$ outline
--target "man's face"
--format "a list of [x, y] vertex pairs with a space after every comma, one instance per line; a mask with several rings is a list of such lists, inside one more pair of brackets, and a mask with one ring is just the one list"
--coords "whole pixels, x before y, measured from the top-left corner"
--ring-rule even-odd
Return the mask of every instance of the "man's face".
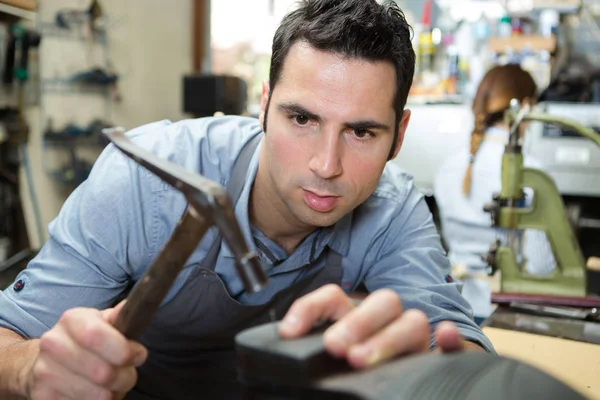
[[[395, 126], [396, 114], [393, 106], [396, 87], [396, 76], [393, 64], [386, 62], [371, 62], [354, 58], [344, 58], [335, 54], [318, 50], [303, 42], [298, 42], [289, 49], [281, 74], [269, 100], [268, 86], [263, 87], [261, 110], [261, 122], [266, 133], [261, 153], [257, 180], [262, 190], [266, 190], [277, 210], [286, 221], [300, 228], [330, 226], [369, 197], [377, 185], [388, 157], [394, 136], [399, 134], [395, 155], [400, 148], [410, 114], [406, 111], [399, 126]], [[264, 118], [268, 102], [269, 106], [266, 128]]]

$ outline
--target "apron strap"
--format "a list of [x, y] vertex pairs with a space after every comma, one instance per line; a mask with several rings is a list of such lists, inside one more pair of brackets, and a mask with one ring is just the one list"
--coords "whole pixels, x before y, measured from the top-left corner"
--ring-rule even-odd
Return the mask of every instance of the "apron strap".
[[263, 135], [259, 134], [246, 143], [240, 152], [234, 163], [231, 176], [226, 189], [234, 205], [237, 201], [243, 189], [248, 168], [253, 155]]
[[[247, 172], [249, 167], [250, 162], [263, 135], [259, 134], [246, 143], [240, 152], [234, 163], [231, 176], [226, 188], [234, 207], [243, 189]], [[222, 237], [219, 231], [218, 232], [202, 264], [204, 267], [214, 270], [220, 248]]]

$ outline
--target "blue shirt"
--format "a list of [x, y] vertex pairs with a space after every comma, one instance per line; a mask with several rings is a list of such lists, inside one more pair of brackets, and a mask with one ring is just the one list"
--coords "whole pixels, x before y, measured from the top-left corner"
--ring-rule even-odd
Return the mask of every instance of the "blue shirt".
[[[186, 207], [185, 199], [180, 193], [109, 145], [97, 160], [88, 180], [78, 187], [67, 200], [58, 216], [49, 226], [50, 237], [38, 255], [18, 277], [26, 285], [18, 292], [11, 287], [0, 293], [0, 326], [11, 328], [25, 337], [38, 337], [55, 324], [62, 313], [69, 308], [82, 306], [102, 309], [111, 306], [124, 295], [129, 282], [139, 279], [166, 242]], [[473, 321], [471, 309], [460, 293], [458, 284], [445, 282], [449, 264], [425, 201], [413, 185], [411, 177], [389, 162], [375, 191], [363, 204], [330, 227], [314, 230], [290, 255], [249, 223], [248, 200], [258, 167], [259, 146], [252, 158], [243, 190], [235, 207], [235, 212], [249, 246], [260, 255], [270, 280], [265, 290], [255, 294], [246, 293], [235, 271], [233, 254], [224, 242], [221, 248], [215, 270], [224, 282], [231, 296], [244, 304], [262, 304], [279, 290], [302, 278], [309, 272], [305, 266], [316, 261], [327, 245], [342, 256], [343, 277], [342, 288], [349, 293], [363, 282], [369, 291], [385, 288], [395, 289], [401, 296], [405, 308], [417, 308], [426, 313], [433, 325], [444, 320], [455, 321], [465, 337], [493, 351], [492, 345]], [[161, 157], [224, 185], [229, 180], [233, 162], [244, 144], [261, 131], [257, 119], [241, 117], [218, 117], [175, 122], [163, 121], [146, 125], [127, 132], [133, 142]], [[167, 296], [165, 303], [179, 291], [194, 266], [202, 260], [215, 236], [217, 229], [211, 228], [192, 255]], [[322, 258], [314, 268], [324, 267]]]
[[[470, 196], [464, 196], [462, 189], [462, 184], [469, 163], [470, 155], [467, 149], [457, 153], [445, 160], [436, 176], [434, 184], [434, 194], [440, 211], [442, 232], [449, 249], [449, 257], [452, 263], [465, 265], [469, 271], [483, 273], [486, 266], [480, 255], [488, 252], [491, 243], [497, 239], [506, 244], [507, 230], [492, 226], [491, 215], [483, 210], [484, 206], [492, 202], [493, 195], [501, 191], [501, 178], [502, 158], [509, 136], [508, 130], [492, 127], [487, 130], [475, 157], [472, 169]], [[544, 232], [529, 229], [522, 232], [522, 247], [523, 257], [527, 260], [526, 267], [528, 272], [541, 275], [552, 273], [556, 264], [550, 245]], [[463, 294], [474, 308], [475, 316], [486, 317], [492, 312], [490, 300], [491, 293], [488, 283], [468, 277], [464, 282]], [[540, 164], [536, 159], [524, 154], [524, 166], [540, 169]], [[530, 189], [526, 189], [526, 206], [531, 204], [533, 194]]]

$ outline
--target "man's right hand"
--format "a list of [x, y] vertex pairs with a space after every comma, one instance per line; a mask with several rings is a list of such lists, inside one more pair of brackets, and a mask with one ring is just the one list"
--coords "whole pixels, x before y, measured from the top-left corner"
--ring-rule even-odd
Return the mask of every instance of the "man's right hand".
[[112, 325], [123, 303], [116, 307], [101, 311], [85, 308], [77, 308], [66, 311], [55, 326], [41, 337], [39, 355], [28, 372], [27, 381], [27, 397], [34, 400], [72, 399], [107, 400], [120, 398], [135, 386], [137, 379], [136, 367], [144, 363], [147, 357], [147, 351], [140, 343], [128, 340], [119, 332]]

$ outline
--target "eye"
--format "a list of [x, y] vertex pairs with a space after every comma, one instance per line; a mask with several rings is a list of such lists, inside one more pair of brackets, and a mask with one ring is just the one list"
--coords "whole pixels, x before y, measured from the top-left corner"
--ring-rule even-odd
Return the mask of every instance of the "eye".
[[295, 115], [292, 117], [297, 124], [300, 125], [305, 125], [309, 122], [309, 118], [307, 116], [299, 114], [300, 115]]
[[375, 135], [366, 129], [362, 128], [360, 128], [354, 130], [354, 134], [357, 138], [362, 139], [363, 139], [368, 136], [372, 137]]

